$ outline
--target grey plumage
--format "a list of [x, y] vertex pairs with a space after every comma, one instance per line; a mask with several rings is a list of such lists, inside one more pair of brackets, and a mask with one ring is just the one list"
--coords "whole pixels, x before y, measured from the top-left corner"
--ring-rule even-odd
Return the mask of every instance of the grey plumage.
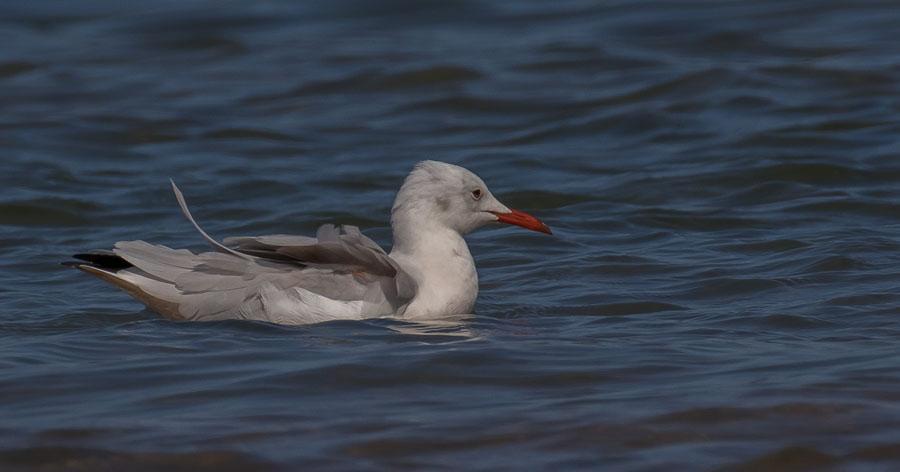
[[[185, 249], [174, 249], [141, 241], [124, 241], [116, 243], [112, 252], [102, 254], [107, 264], [75, 261], [72, 265], [122, 288], [154, 310], [170, 318], [188, 320], [253, 319], [290, 324], [297, 324], [344, 318], [351, 319], [393, 315], [402, 311], [415, 294], [415, 283], [377, 244], [352, 226], [337, 227], [330, 225], [321, 226], [315, 237], [280, 235], [226, 238], [223, 244], [210, 237], [193, 218], [179, 188], [172, 182], [173, 190], [184, 215], [216, 252], [194, 253]], [[123, 263], [110, 259], [114, 253]]]

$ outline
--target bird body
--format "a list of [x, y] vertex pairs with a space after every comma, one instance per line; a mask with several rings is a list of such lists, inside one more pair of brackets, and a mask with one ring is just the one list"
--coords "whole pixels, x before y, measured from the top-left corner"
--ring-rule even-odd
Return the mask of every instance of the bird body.
[[322, 225], [314, 237], [283, 235], [226, 238], [221, 244], [210, 236], [195, 222], [178, 187], [171, 183], [182, 212], [215, 251], [196, 254], [184, 249], [174, 249], [142, 241], [121, 241], [110, 251], [99, 251], [73, 256], [79, 260], [66, 263], [119, 287], [156, 312], [170, 319], [204, 321], [230, 319], [251, 319], [283, 324], [305, 324], [340, 319], [391, 317], [414, 320], [434, 319], [449, 315], [472, 312], [478, 292], [478, 275], [463, 235], [486, 224], [499, 221], [549, 233], [549, 228], [532, 216], [508, 208], [495, 199], [478, 176], [461, 167], [433, 161], [420, 162], [407, 177], [396, 198], [391, 215], [394, 243], [390, 255], [353, 226]]

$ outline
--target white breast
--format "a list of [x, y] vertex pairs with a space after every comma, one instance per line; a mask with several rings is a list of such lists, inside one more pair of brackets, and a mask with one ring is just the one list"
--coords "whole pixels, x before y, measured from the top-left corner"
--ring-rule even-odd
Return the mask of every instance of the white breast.
[[408, 319], [433, 319], [455, 314], [471, 313], [478, 295], [478, 277], [473, 259], [464, 240], [460, 237], [456, 241], [430, 253], [426, 256], [412, 257], [408, 255], [391, 253], [391, 256], [418, 282], [416, 295], [402, 316]]

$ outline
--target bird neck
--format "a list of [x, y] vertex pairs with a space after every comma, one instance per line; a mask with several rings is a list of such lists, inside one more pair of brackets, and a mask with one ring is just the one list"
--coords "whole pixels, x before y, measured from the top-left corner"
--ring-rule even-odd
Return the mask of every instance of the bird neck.
[[420, 224], [411, 225], [402, 220], [393, 220], [394, 243], [390, 256], [398, 260], [417, 278], [418, 283], [443, 283], [459, 279], [477, 279], [474, 262], [465, 240], [459, 232], [443, 225], [425, 222]]
[[399, 254], [416, 259], [421, 259], [439, 258], [456, 252], [457, 256], [462, 251], [471, 258], [467, 245], [462, 235], [457, 231], [440, 224], [430, 223], [414, 223], [398, 217], [392, 221], [393, 237], [393, 245], [391, 254]]

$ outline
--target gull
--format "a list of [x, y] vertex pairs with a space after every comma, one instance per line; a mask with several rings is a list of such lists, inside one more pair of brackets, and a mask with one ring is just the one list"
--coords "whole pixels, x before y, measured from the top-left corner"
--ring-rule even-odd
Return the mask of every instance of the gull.
[[390, 210], [394, 244], [389, 254], [354, 226], [321, 225], [314, 237], [283, 235], [226, 238], [220, 243], [205, 232], [194, 219], [179, 188], [170, 181], [182, 213], [215, 251], [198, 253], [140, 241], [119, 241], [112, 250], [100, 250], [74, 255], [75, 260], [63, 263], [95, 276], [127, 292], [151, 310], [171, 320], [206, 321], [233, 319], [256, 320], [289, 325], [300, 325], [336, 320], [355, 320], [386, 317], [412, 321], [425, 321], [472, 312], [479, 289], [476, 266], [463, 236], [487, 224], [499, 222], [549, 234], [552, 230], [532, 215], [506, 207], [495, 198], [480, 177], [463, 167], [436, 161], [424, 161], [417, 164], [404, 181]]

